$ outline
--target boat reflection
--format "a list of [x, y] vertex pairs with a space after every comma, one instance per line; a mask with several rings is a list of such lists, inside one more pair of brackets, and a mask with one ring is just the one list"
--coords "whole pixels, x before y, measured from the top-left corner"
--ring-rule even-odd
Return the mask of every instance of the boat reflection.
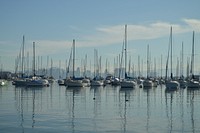
[[10, 125], [16, 124], [15, 126], [18, 132], [81, 132], [79, 131], [88, 132], [135, 132], [192, 132], [194, 133], [199, 131], [199, 117], [200, 90], [180, 89], [173, 91], [166, 91], [164, 85], [160, 87], [154, 88], [122, 88], [119, 86], [113, 86], [109, 85], [97, 87], [70, 87], [60, 86], [54, 83], [49, 87], [16, 87], [8, 84], [8, 88], [0, 88], [0, 103], [1, 107], [0, 112], [1, 120], [4, 120], [4, 125], [6, 125], [6, 131], [9, 130]]
[[[32, 119], [31, 128], [35, 128], [36, 118], [36, 108], [39, 109], [39, 106], [36, 107], [36, 98], [37, 98], [37, 101], [39, 101], [41, 100], [42, 94], [42, 89], [37, 87], [15, 87], [14, 93], [15, 99], [15, 106], [20, 118], [21, 123], [20, 124], [23, 133], [24, 131], [24, 122], [29, 118], [25, 117], [27, 118], [24, 117], [24, 113], [32, 115], [31, 116], [31, 121]], [[37, 103], [37, 105], [39, 105], [41, 104], [41, 108], [43, 106], [42, 103]], [[30, 109], [31, 107], [31, 111], [30, 113]]]
[[69, 126], [71, 130], [69, 131], [74, 132], [75, 132], [76, 115], [76, 94], [77, 96], [80, 95], [81, 91], [82, 89], [83, 91], [83, 87], [67, 87], [65, 91], [66, 101], [67, 104], [66, 111], [68, 111], [67, 114], [68, 114], [66, 119], [68, 120], [68, 118], [71, 124]]
[[133, 92], [134, 88], [132, 87], [130, 88], [120, 88], [119, 93], [119, 114], [122, 121], [120, 122], [122, 122], [121, 125], [121, 132], [124, 132], [125, 133], [127, 129], [127, 110], [129, 109], [131, 100], [131, 93]]
[[199, 125], [198, 120], [199, 119], [194, 118], [195, 114], [197, 113], [195, 109], [196, 108], [195, 103], [196, 102], [200, 102], [198, 101], [200, 93], [199, 89], [193, 90], [195, 89], [189, 90], [191, 89], [187, 90], [187, 102], [189, 105], [190, 109], [189, 113], [190, 111], [190, 115], [191, 119], [190, 117], [191, 123], [191, 130], [190, 132], [194, 133], [199, 131], [195, 130], [198, 129], [198, 123]]
[[172, 90], [172, 89], [170, 90], [166, 89], [165, 92], [165, 100], [166, 110], [166, 114], [168, 122], [168, 128], [169, 132], [172, 132], [173, 130], [174, 118], [175, 120], [174, 116], [175, 117], [173, 113], [175, 112], [173, 112], [174, 110], [173, 111], [174, 107], [173, 105], [174, 103], [174, 95], [176, 91], [177, 90]]

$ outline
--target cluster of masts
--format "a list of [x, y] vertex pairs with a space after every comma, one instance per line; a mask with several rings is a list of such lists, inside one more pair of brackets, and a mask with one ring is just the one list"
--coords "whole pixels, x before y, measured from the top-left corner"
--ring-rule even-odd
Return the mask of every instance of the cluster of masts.
[[[118, 75], [114, 74], [108, 74], [107, 64], [108, 63], [106, 59], [106, 69], [105, 71], [107, 75], [104, 79], [101, 75], [101, 57], [102, 56], [98, 57], [98, 52], [95, 48], [94, 53], [94, 72], [93, 78], [88, 78], [86, 73], [87, 67], [86, 69], [87, 61], [87, 56], [85, 56], [84, 64], [84, 68], [83, 77], [75, 77], [75, 40], [73, 40], [71, 52], [69, 57], [70, 57], [68, 64], [66, 68], [66, 78], [62, 79], [60, 75], [60, 67], [59, 69], [59, 74], [58, 85], [64, 85], [68, 87], [73, 87], [96, 86], [103, 86], [108, 84], [115, 85], [119, 85], [123, 88], [132, 88], [138, 85], [141, 87], [155, 87], [160, 84], [165, 84], [167, 89], [171, 90], [175, 89], [188, 87], [189, 88], [200, 88], [199, 77], [194, 75], [194, 31], [193, 33], [192, 46], [192, 50], [191, 65], [188, 60], [187, 65], [187, 79], [183, 75], [183, 43], [182, 46], [182, 51], [181, 56], [180, 67], [177, 60], [177, 77], [174, 77], [172, 71], [172, 56], [173, 52], [172, 45], [172, 26], [170, 29], [170, 41], [168, 49], [168, 54], [166, 64], [166, 69], [165, 77], [162, 76], [162, 67], [161, 70], [161, 76], [159, 77], [156, 76], [156, 66], [155, 64], [154, 76], [150, 75], [151, 71], [149, 45], [147, 47], [147, 58], [146, 62], [147, 66], [146, 71], [146, 77], [142, 76], [141, 71], [143, 68], [143, 60], [142, 63], [142, 67], [140, 67], [140, 58], [138, 55], [138, 63], [139, 65], [138, 70], [139, 76], [131, 77], [130, 72], [130, 59], [128, 64], [127, 58], [127, 25], [125, 25], [125, 34], [124, 41], [122, 46], [122, 50], [121, 57], [119, 54], [118, 67]], [[23, 35], [23, 43], [21, 51], [16, 62], [16, 74], [18, 70], [18, 65], [20, 61], [22, 67], [21, 74], [14, 78], [13, 85], [20, 86], [47, 86], [54, 81], [52, 74], [52, 59], [51, 62], [51, 76], [48, 77], [36, 75], [35, 42], [33, 42], [33, 72], [32, 76], [26, 76], [24, 72], [24, 68], [25, 64], [24, 59], [24, 46], [25, 38]], [[69, 72], [69, 67], [72, 66], [72, 73]], [[178, 68], [180, 68], [180, 76], [178, 76]], [[162, 55], [161, 57], [161, 67], [162, 65]], [[45, 74], [45, 69], [42, 70]], [[189, 71], [189, 65], [191, 66]], [[29, 67], [28, 64], [27, 62], [27, 67]], [[58, 65], [60, 66], [60, 61]], [[127, 65], [129, 66], [127, 70]], [[26, 55], [29, 56], [29, 54]], [[42, 63], [42, 57], [41, 60]], [[3, 85], [3, 80], [2, 83]]]

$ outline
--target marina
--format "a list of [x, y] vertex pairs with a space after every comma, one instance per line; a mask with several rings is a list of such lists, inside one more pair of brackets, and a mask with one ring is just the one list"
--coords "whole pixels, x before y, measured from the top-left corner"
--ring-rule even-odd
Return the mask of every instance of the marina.
[[22, 0], [16, 1], [0, 0], [0, 47], [0, 133], [200, 133], [200, 26], [199, 9], [200, 1], [172, 1], [174, 0], [162, 1], [158, 0], [152, 1], [135, 1], [131, 0], [121, 1], [110, 1], [105, 0], [97, 1], [90, 0], [78, 1], [55, 0], [47, 1], [36, 0], [32, 1], [28, 1]]
[[10, 82], [5, 86], [0, 86], [0, 127], [1, 133], [8, 132], [23, 133], [27, 132], [31, 133], [36, 132], [88, 132], [86, 133], [93, 132], [121, 132], [125, 133], [136, 132], [160, 132], [167, 133], [172, 132], [176, 133], [183, 132], [190, 132], [195, 133], [200, 132], [200, 128], [199, 124], [200, 120], [200, 89], [179, 89], [175, 91], [166, 91], [165, 85], [158, 85], [158, 87], [150, 88], [140, 88], [137, 86], [134, 88], [125, 89], [118, 86], [109, 85], [97, 87], [96, 86], [90, 87], [72, 88], [64, 86], [60, 86], [55, 82], [48, 87], [16, 87]]

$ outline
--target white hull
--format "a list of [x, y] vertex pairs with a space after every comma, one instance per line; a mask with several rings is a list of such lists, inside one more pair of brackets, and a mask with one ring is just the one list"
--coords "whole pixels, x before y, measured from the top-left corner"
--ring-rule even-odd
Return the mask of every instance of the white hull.
[[104, 85], [103, 81], [96, 80], [98, 81], [92, 80], [91, 82], [91, 86], [103, 86]]
[[111, 80], [111, 84], [114, 85], [120, 85], [121, 83], [119, 79], [117, 78], [115, 78], [112, 82]]
[[88, 79], [83, 79], [82, 82], [84, 87], [89, 87], [90, 85], [90, 80]]
[[32, 78], [34, 79], [27, 80], [26, 86], [38, 87], [41, 86], [41, 87], [44, 86], [49, 86], [49, 84], [48, 80], [44, 79], [39, 79], [41, 78], [37, 79], [39, 78]]
[[27, 84], [27, 79], [17, 79], [13, 81], [13, 85], [18, 86], [26, 86]]
[[147, 87], [153, 87], [153, 82], [150, 80], [144, 80], [143, 82], [143, 86], [144, 88]]
[[74, 80], [68, 79], [65, 84], [67, 87], [83, 87], [83, 84], [81, 80]]
[[190, 80], [192, 81], [188, 81], [187, 86], [187, 88], [200, 88], [200, 83], [196, 81]]
[[111, 81], [109, 80], [104, 80], [104, 85], [111, 84]]

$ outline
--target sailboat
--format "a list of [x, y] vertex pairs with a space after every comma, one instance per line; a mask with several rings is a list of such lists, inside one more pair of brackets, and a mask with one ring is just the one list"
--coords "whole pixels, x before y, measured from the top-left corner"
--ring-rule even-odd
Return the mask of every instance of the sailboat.
[[143, 87], [145, 88], [149, 88], [153, 87], [153, 83], [149, 78], [149, 67], [150, 69], [149, 62], [149, 46], [148, 44], [147, 51], [147, 77], [143, 82]]
[[125, 55], [125, 80], [124, 78], [121, 82], [121, 88], [132, 88], [136, 86], [136, 82], [135, 82], [132, 80], [128, 78], [126, 67], [127, 67], [127, 25], [125, 25], [125, 49], [124, 47]]
[[59, 85], [64, 85], [64, 81], [61, 77], [61, 71], [60, 73], [61, 69], [61, 61], [59, 61], [59, 77], [58, 81], [57, 81]]
[[194, 75], [194, 71], [193, 73], [194, 67], [194, 34], [195, 34], [193, 30], [193, 32], [192, 47], [192, 52], [191, 63], [190, 78], [188, 82], [187, 83], [187, 88], [191, 89], [194, 88], [192, 89], [196, 88], [200, 88], [200, 84], [196, 79], [195, 81]]
[[[169, 90], [175, 90], [179, 88], [180, 86], [179, 82], [178, 82], [174, 80], [173, 80], [172, 65], [172, 28], [171, 26], [170, 33], [170, 44], [169, 48], [171, 52], [170, 56], [171, 66], [170, 65], [171, 69], [171, 75], [169, 80], [167, 80], [165, 86], [166, 84], [166, 89]], [[167, 75], [168, 63], [168, 59], [167, 57], [166, 71], [166, 75]], [[169, 54], [168, 52], [168, 56], [169, 58]], [[167, 79], [167, 76], [166, 77]]]
[[67, 79], [66, 78], [65, 85], [68, 87], [83, 87], [82, 79], [76, 78], [75, 77], [74, 71], [75, 67], [75, 40], [73, 40], [72, 48], [73, 56], [73, 73], [72, 77], [71, 77]]
[[180, 88], [186, 88], [187, 84], [187, 81], [186, 83], [185, 79], [183, 75], [183, 68], [184, 64], [183, 61], [184, 63], [183, 58], [184, 60], [183, 56], [183, 52], [184, 54], [183, 49], [183, 43], [182, 41], [182, 45], [181, 56], [180, 69], [180, 77], [178, 81], [180, 84]]
[[[124, 46], [124, 40], [123, 42], [122, 49], [121, 58], [119, 53], [119, 71], [118, 75], [119, 73], [118, 77], [116, 77], [114, 76], [111, 81], [111, 83], [113, 86], [117, 86], [121, 84], [121, 79], [122, 65], [123, 60]], [[114, 61], [115, 63], [115, 60]]]
[[90, 85], [91, 86], [103, 86], [104, 84], [103, 80], [100, 74], [101, 72], [100, 73], [101, 64], [100, 66], [101, 62], [101, 57], [99, 60], [98, 56], [98, 52], [95, 48], [94, 51], [94, 78], [91, 80]]
[[43, 79], [40, 77], [36, 76], [35, 69], [35, 42], [33, 42], [33, 77], [27, 80], [26, 82], [26, 86], [38, 87], [41, 86], [49, 86], [49, 84], [48, 80], [44, 79]]
[[[28, 79], [24, 78], [24, 50], [25, 40], [25, 36], [23, 36], [22, 49], [20, 52], [21, 60], [21, 68], [22, 68], [21, 72], [21, 76], [16, 78], [12, 83], [13, 85], [18, 86], [26, 86], [27, 80]], [[20, 61], [20, 57], [19, 56], [18, 63]]]

